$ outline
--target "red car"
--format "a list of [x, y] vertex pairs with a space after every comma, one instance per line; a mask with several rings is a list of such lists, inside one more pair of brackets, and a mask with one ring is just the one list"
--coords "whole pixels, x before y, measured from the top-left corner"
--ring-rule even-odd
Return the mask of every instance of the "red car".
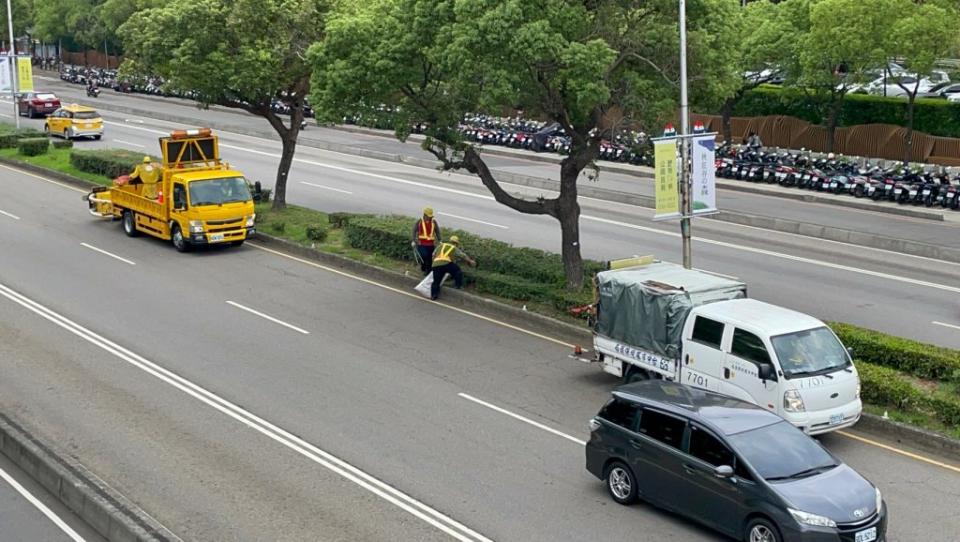
[[18, 102], [18, 113], [22, 116], [26, 116], [30, 118], [46, 116], [61, 107], [60, 99], [54, 94], [50, 92], [42, 92], [33, 91], [22, 93]]

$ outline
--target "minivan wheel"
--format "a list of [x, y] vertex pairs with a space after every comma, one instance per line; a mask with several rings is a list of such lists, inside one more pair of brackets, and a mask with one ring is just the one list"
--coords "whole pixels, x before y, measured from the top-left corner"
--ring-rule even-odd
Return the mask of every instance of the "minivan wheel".
[[746, 533], [745, 542], [780, 542], [781, 538], [777, 529], [770, 521], [764, 518], [754, 518], [748, 525]]
[[637, 500], [637, 493], [636, 480], [631, 470], [622, 462], [616, 461], [608, 467], [606, 476], [607, 484], [607, 489], [613, 500], [620, 504], [625, 505], [631, 504]]

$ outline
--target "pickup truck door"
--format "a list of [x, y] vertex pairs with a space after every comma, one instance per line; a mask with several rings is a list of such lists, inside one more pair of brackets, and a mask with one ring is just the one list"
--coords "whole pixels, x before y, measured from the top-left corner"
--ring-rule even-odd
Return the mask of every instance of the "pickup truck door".
[[722, 371], [725, 355], [721, 348], [725, 327], [725, 323], [698, 315], [692, 315], [693, 321], [688, 323], [684, 331], [683, 348], [680, 371], [680, 381], [684, 384], [714, 391], [721, 391]]
[[760, 337], [753, 333], [740, 328], [734, 328], [729, 339], [729, 346], [725, 355], [722, 378], [721, 393], [752, 402], [777, 413], [777, 375], [773, 375], [771, 380], [760, 380], [759, 371], [762, 364], [772, 364], [768, 348]]

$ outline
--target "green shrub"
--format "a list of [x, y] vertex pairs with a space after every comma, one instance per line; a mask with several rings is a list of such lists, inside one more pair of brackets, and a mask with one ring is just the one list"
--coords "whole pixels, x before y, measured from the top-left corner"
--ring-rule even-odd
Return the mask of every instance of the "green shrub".
[[[815, 95], [799, 89], [764, 86], [747, 92], [734, 108], [732, 116], [745, 117], [776, 115], [788, 115], [821, 125], [826, 125], [825, 101]], [[878, 123], [900, 125], [906, 125], [907, 103], [906, 99], [860, 94], [849, 94], [844, 98], [838, 117], [838, 127]], [[917, 131], [944, 137], [960, 137], [960, 104], [938, 99], [917, 99], [915, 106], [914, 127]]]
[[307, 238], [313, 241], [321, 242], [326, 240], [328, 233], [328, 229], [326, 225], [313, 225], [307, 226], [305, 230], [305, 234]]
[[278, 221], [274, 222], [268, 223], [268, 227], [274, 231], [274, 232], [281, 233], [285, 232], [286, 227], [286, 223], [283, 221]]
[[261, 199], [260, 201], [265, 203], [270, 201], [272, 193], [272, 189], [268, 188], [262, 188], [261, 191]]
[[[70, 159], [71, 165], [82, 171], [107, 177], [112, 179], [132, 172], [136, 166], [142, 162], [144, 154], [133, 151], [118, 149], [105, 149], [101, 150], [75, 150], [71, 151]], [[152, 159], [156, 161], [161, 161], [157, 158]]]
[[328, 214], [328, 220], [331, 226], [336, 229], [341, 229], [345, 227], [350, 221], [351, 217], [358, 216], [371, 216], [369, 215], [357, 215], [349, 213], [341, 212], [336, 212]]
[[858, 360], [856, 364], [861, 382], [861, 398], [865, 402], [881, 406], [890, 406], [906, 412], [920, 413], [934, 417], [945, 424], [952, 426], [960, 426], [960, 399], [939, 391], [931, 392], [920, 389], [912, 383], [901, 373], [893, 369], [872, 364]]
[[48, 138], [44, 137], [38, 138], [24, 138], [19, 140], [17, 145], [18, 153], [24, 156], [35, 156], [47, 153], [50, 147], [50, 142]]
[[852, 349], [856, 357], [870, 363], [896, 369], [920, 378], [943, 380], [960, 380], [960, 351], [954, 350], [894, 336], [848, 324], [838, 323], [829, 323], [844, 344]]
[[56, 139], [51, 140], [52, 144], [55, 149], [62, 149], [71, 148], [74, 146], [72, 140]]
[[31, 138], [46, 138], [46, 135], [42, 132], [28, 128], [24, 128], [22, 129], [9, 131], [9, 130], [0, 131], [0, 148], [16, 148], [20, 139]]

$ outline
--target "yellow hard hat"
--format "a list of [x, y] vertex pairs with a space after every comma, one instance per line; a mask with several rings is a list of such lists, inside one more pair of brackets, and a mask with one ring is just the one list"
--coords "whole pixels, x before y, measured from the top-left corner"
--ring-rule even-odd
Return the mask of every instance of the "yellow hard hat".
[[459, 245], [460, 243], [459, 237], [455, 235], [454, 235], [450, 237], [449, 242], [456, 245]]
[[149, 163], [151, 162], [151, 158], [148, 156], [144, 156], [142, 162], [145, 163]]
[[430, 218], [433, 218], [434, 214], [433, 208], [429, 207], [425, 207], [423, 211], [423, 215]]

